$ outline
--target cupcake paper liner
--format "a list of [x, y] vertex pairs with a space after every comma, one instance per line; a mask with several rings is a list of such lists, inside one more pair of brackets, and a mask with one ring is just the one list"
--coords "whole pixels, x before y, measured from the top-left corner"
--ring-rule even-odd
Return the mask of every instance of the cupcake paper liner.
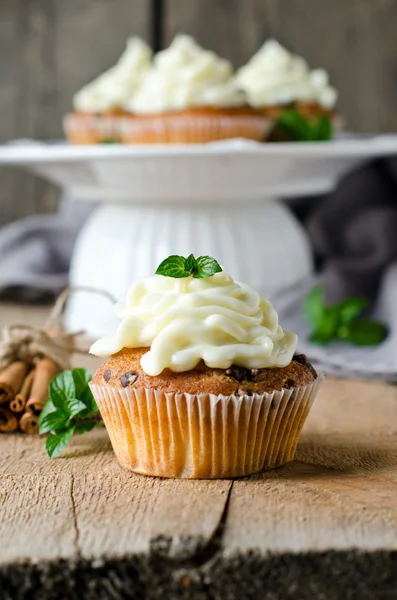
[[323, 378], [321, 374], [313, 383], [305, 386], [249, 396], [219, 396], [207, 394], [196, 395], [168, 393], [152, 389], [136, 388], [124, 389], [95, 384], [90, 384], [117, 457], [122, 466], [137, 473], [161, 477], [202, 479], [239, 477], [280, 466], [293, 460], [300, 433]]
[[66, 137], [71, 143], [84, 145], [111, 142], [120, 142], [120, 123], [121, 117], [114, 115], [106, 116], [86, 115], [71, 113], [64, 116], [63, 122], [63, 126]]
[[137, 116], [129, 119], [121, 119], [119, 124], [121, 141], [127, 143], [203, 143], [227, 139], [244, 138], [259, 141], [265, 140], [271, 128], [272, 122], [264, 116], [220, 115], [168, 116], [141, 117]]

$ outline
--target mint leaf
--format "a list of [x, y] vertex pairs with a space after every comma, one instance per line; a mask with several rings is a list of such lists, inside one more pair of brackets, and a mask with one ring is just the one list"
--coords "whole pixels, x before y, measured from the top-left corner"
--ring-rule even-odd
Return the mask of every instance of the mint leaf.
[[174, 278], [180, 278], [192, 276], [195, 278], [204, 278], [209, 277], [217, 273], [222, 271], [222, 269], [218, 262], [213, 258], [209, 256], [203, 256], [195, 258], [192, 253], [187, 259], [181, 256], [173, 255], [164, 260], [159, 266], [156, 271], [156, 274]]
[[[49, 397], [46, 402], [38, 418], [38, 422], [40, 426], [42, 422], [48, 414], [55, 412], [57, 410], [54, 405], [51, 398]], [[40, 433], [45, 433], [44, 431], [40, 431]]]
[[70, 417], [73, 417], [77, 415], [86, 409], [86, 407], [85, 403], [81, 401], [76, 398], [69, 398], [67, 402]]
[[304, 303], [304, 311], [309, 324], [313, 327], [309, 338], [313, 343], [322, 344], [327, 344], [334, 341], [343, 341], [364, 346], [372, 346], [380, 343], [387, 337], [387, 327], [382, 323], [366, 319], [358, 319], [369, 304], [366, 299], [361, 297], [351, 297], [333, 306], [324, 306], [324, 289], [320, 286], [315, 286], [307, 296]]
[[365, 298], [361, 297], [350, 297], [339, 304], [339, 308], [340, 320], [343, 325], [348, 325], [354, 321], [368, 306], [368, 302]]
[[315, 286], [311, 291], [304, 301], [304, 311], [306, 315], [308, 321], [311, 326], [315, 328], [318, 328], [325, 313], [324, 296], [324, 288], [321, 286]]
[[198, 265], [197, 267], [197, 262], [193, 254], [192, 255], [191, 253], [185, 261], [185, 265], [184, 267], [186, 272], [189, 272], [189, 274], [192, 274], [197, 271]]
[[332, 139], [333, 131], [333, 127], [332, 120], [328, 116], [324, 115], [319, 115], [315, 120], [312, 125], [312, 129], [313, 141], [328, 141]]
[[50, 385], [50, 395], [39, 418], [40, 433], [50, 433], [46, 443], [48, 455], [52, 457], [59, 455], [73, 434], [88, 431], [100, 423], [99, 411], [94, 398], [88, 384], [92, 376], [89, 370], [83, 369], [74, 369], [70, 371], [65, 371], [54, 378]]
[[47, 438], [46, 443], [46, 449], [48, 454], [50, 458], [54, 458], [58, 456], [66, 446], [70, 440], [74, 433], [74, 426], [68, 430], [54, 435], [52, 434]]
[[222, 268], [216, 260], [209, 256], [201, 256], [196, 260], [197, 266], [197, 271], [193, 273], [193, 278], [204, 278], [209, 277], [217, 273], [222, 271]]
[[94, 397], [88, 385], [79, 398], [85, 404], [85, 410], [78, 417], [88, 417], [99, 412], [99, 410]]
[[83, 420], [85, 421], [80, 421], [76, 423], [75, 429], [75, 433], [80, 434], [84, 433], [85, 432], [90, 431], [95, 428], [98, 424], [98, 420]]
[[185, 267], [186, 263], [186, 259], [182, 256], [172, 255], [166, 259], [160, 264], [155, 273], [161, 275], [174, 278], [181, 278], [190, 276], [191, 272], [187, 271]]
[[88, 369], [80, 368], [76, 368], [72, 370], [72, 376], [74, 381], [75, 387], [75, 394], [77, 398], [80, 397], [81, 393], [87, 388], [87, 384], [91, 381], [92, 377], [92, 373]]
[[56, 412], [53, 412], [46, 415], [41, 419], [41, 413], [39, 419], [40, 430], [40, 434], [51, 432], [55, 432], [55, 431], [63, 429], [65, 426], [65, 420], [63, 416]]
[[277, 119], [277, 126], [285, 132], [292, 141], [304, 142], [327, 141], [332, 138], [333, 129], [332, 120], [326, 115], [320, 115], [310, 118], [303, 116], [298, 110], [292, 109], [285, 109]]
[[377, 345], [383, 341], [387, 336], [388, 331], [386, 326], [381, 322], [366, 320], [358, 320], [349, 326], [347, 339], [357, 345], [364, 346], [372, 346]]
[[68, 399], [76, 396], [76, 390], [71, 370], [65, 370], [54, 378], [50, 385], [50, 396], [55, 408], [61, 412], [66, 416], [69, 414], [68, 403]]

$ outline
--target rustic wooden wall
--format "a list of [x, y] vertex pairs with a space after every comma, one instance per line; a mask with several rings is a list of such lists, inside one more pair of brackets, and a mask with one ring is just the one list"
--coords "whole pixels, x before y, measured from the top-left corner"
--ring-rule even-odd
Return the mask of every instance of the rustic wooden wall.
[[[330, 73], [333, 81], [340, 91], [340, 107], [351, 130], [375, 132], [397, 131], [397, 0], [165, 0], [164, 43], [168, 44], [176, 32], [183, 31], [196, 35], [201, 43], [228, 57], [238, 66], [248, 59], [266, 37], [273, 35], [290, 48], [306, 57], [313, 66], [324, 66]], [[134, 33], [150, 39], [151, 0], [19, 0], [0, 0], [0, 141], [16, 137], [54, 138], [61, 136], [61, 116], [70, 106], [72, 95], [80, 86], [117, 59], [129, 34]], [[8, 170], [0, 172], [0, 224], [22, 215], [53, 209], [56, 196], [52, 188], [35, 178]]]

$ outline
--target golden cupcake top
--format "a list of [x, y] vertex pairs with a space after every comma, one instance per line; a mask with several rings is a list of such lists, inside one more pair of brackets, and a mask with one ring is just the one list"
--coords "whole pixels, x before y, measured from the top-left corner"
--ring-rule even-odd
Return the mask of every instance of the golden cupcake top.
[[211, 51], [203, 49], [192, 37], [186, 35], [177, 35], [169, 47], [155, 55], [152, 68], [145, 78], [143, 85], [128, 105], [129, 110], [134, 113], [154, 113], [179, 110], [200, 106], [226, 107], [235, 106], [241, 106], [245, 104], [245, 94], [239, 90], [234, 78], [233, 68], [230, 62]]
[[125, 302], [116, 305], [115, 310], [120, 322], [116, 332], [100, 339], [92, 345], [90, 352], [98, 356], [107, 356], [115, 354], [124, 348], [149, 348], [140, 359], [142, 370], [150, 376], [157, 376], [167, 369], [176, 372], [184, 372], [193, 369], [202, 361], [210, 368], [227, 369], [234, 365], [249, 369], [287, 366], [291, 361], [297, 345], [297, 335], [283, 330], [278, 321], [278, 314], [272, 305], [246, 284], [237, 282], [212, 257], [206, 256], [196, 258], [191, 254], [187, 259], [180, 256], [172, 256], [161, 263], [155, 274], [132, 285]]

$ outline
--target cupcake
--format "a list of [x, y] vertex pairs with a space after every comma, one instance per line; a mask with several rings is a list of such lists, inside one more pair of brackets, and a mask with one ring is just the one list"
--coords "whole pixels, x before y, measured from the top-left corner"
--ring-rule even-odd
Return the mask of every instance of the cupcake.
[[200, 143], [238, 137], [260, 140], [265, 138], [269, 129], [269, 122], [259, 111], [247, 105], [244, 92], [238, 89], [230, 62], [219, 57], [213, 52], [201, 48], [190, 36], [178, 34], [168, 49], [160, 52], [154, 57], [153, 65], [139, 90], [126, 105], [127, 109], [134, 114], [134, 119], [124, 119], [122, 129], [122, 141], [128, 143]]
[[128, 40], [126, 48], [116, 65], [85, 86], [73, 98], [74, 111], [64, 117], [64, 128], [66, 136], [70, 142], [77, 144], [90, 144], [120, 141], [119, 128], [119, 121], [121, 116], [130, 116], [124, 107], [134, 97], [151, 65], [152, 52], [149, 46], [139, 38], [132, 38]]
[[177, 478], [226, 478], [243, 476], [279, 466], [293, 460], [300, 432], [322, 379], [302, 355], [296, 355], [297, 336], [281, 329], [275, 308], [245, 284], [237, 282], [210, 257], [190, 258], [171, 257], [162, 263], [155, 275], [132, 285], [124, 304], [116, 305], [116, 314], [121, 321], [115, 334], [104, 337], [93, 344], [91, 354], [110, 357], [96, 372], [90, 385], [107, 429], [117, 458], [123, 467], [141, 474]]
[[289, 52], [275, 40], [268, 40], [250, 60], [246, 65], [239, 69], [236, 75], [236, 80], [241, 89], [245, 91], [249, 104], [276, 124], [282, 117], [284, 111], [294, 111], [303, 122], [313, 123], [318, 118], [326, 118], [331, 122], [335, 119], [335, 113], [334, 109], [337, 98], [337, 91], [329, 85], [328, 75], [324, 69], [311, 70], [304, 59]]

